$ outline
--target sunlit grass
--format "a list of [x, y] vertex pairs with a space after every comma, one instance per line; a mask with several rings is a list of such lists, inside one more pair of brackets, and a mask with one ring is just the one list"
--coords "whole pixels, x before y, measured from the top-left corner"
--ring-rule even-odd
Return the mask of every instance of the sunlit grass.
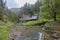
[[0, 27], [0, 40], [7, 40], [8, 35], [7, 30], [7, 26], [5, 25], [1, 26]]
[[8, 28], [14, 24], [12, 23], [5, 23], [1, 21], [0, 22], [0, 40], [8, 40], [6, 39], [10, 36], [9, 35], [7, 31]]
[[30, 26], [40, 23], [45, 22], [49, 22], [54, 20], [52, 19], [51, 19], [39, 18], [38, 20], [34, 21], [30, 21], [22, 23], [22, 25], [26, 26]]

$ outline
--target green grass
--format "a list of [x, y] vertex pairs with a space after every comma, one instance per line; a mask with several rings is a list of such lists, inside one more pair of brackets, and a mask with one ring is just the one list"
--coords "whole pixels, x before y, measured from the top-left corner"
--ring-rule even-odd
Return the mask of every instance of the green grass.
[[7, 30], [7, 26], [5, 25], [1, 26], [0, 27], [0, 40], [7, 40], [8, 35]]
[[33, 25], [37, 23], [36, 21], [30, 21], [28, 22], [22, 23], [22, 25], [27, 26]]
[[7, 23], [7, 24], [3, 22], [0, 22], [0, 24], [3, 24], [1, 25], [0, 26], [0, 40], [8, 40], [6, 39], [10, 36], [9, 35], [7, 31], [8, 28], [14, 24]]
[[40, 23], [48, 21], [54, 21], [52, 19], [48, 19], [50, 20], [43, 18], [39, 18], [38, 20], [34, 21], [30, 21], [20, 24], [26, 26], [30, 26]]

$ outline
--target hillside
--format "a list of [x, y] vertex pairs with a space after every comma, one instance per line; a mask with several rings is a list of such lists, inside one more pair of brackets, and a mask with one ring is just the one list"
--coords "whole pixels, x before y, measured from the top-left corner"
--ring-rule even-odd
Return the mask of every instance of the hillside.
[[20, 9], [21, 8], [13, 8], [9, 9], [10, 11], [16, 13], [16, 14], [19, 13]]

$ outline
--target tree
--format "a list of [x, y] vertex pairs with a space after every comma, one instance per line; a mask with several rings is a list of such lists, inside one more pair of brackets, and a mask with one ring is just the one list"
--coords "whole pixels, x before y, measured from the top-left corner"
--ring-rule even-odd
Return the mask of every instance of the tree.
[[19, 15], [20, 18], [23, 14], [26, 15], [24, 14], [29, 15], [31, 16], [35, 14], [39, 14], [40, 9], [39, 8], [41, 4], [40, 1], [37, 1], [36, 3], [32, 5], [32, 4], [27, 3], [22, 7], [21, 7]]
[[17, 20], [17, 15], [9, 10], [8, 13], [8, 20], [11, 22], [16, 22]]
[[60, 6], [59, 3], [60, 5], [60, 1], [54, 0], [42, 0], [42, 6], [40, 8], [40, 15], [47, 18], [53, 18], [55, 22], [57, 19], [57, 14], [60, 13], [59, 11], [60, 9], [59, 10]]
[[3, 5], [3, 1], [1, 0], [0, 1], [0, 20], [2, 20], [3, 11], [3, 7], [2, 9]]
[[[57, 0], [41, 0], [42, 1], [42, 6], [40, 6], [40, 15], [42, 18], [45, 18], [45, 19], [54, 19], [54, 21], [57, 21], [58, 19], [57, 18], [59, 17], [60, 20], [60, 16], [59, 15], [60, 15], [60, 0], [57, 1]], [[49, 27], [49, 26], [44, 26], [44, 33], [47, 33], [49, 35], [49, 37], [51, 37], [52, 38], [52, 34], [55, 33], [53, 28], [52, 28], [53, 26], [52, 27], [51, 26]], [[47, 37], [47, 35], [46, 34], [42, 34], [45, 35]], [[48, 38], [47, 40], [49, 40]], [[51, 25], [51, 23], [50, 24]], [[53, 23], [52, 24], [53, 25]], [[45, 30], [47, 30], [45, 31]], [[48, 20], [49, 21], [49, 20]], [[47, 24], [48, 25], [48, 24]], [[51, 27], [51, 28], [50, 27]], [[55, 37], [56, 38], [56, 37]], [[53, 39], [52, 40], [53, 40]]]
[[0, 20], [3, 20], [4, 22], [4, 17], [6, 14], [5, 7], [7, 6], [5, 4], [7, 3], [2, 0], [0, 0]]

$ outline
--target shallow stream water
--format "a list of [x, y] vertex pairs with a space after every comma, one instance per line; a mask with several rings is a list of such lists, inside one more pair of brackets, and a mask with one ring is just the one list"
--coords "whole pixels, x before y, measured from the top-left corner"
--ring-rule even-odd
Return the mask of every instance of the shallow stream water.
[[40, 34], [40, 26], [32, 26], [28, 27], [24, 26], [20, 26], [18, 27], [13, 27], [9, 29], [10, 39], [8, 40], [41, 40], [42, 34], [41, 32]]

